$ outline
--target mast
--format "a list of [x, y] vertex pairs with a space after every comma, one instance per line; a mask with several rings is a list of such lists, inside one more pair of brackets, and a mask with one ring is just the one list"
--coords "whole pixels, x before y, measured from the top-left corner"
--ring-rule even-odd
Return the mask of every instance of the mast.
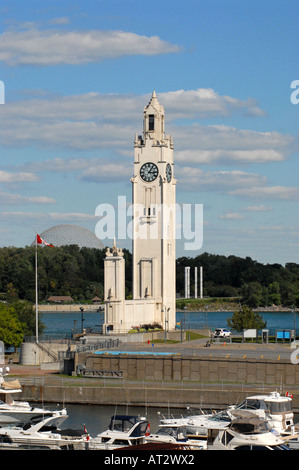
[[36, 333], [36, 343], [38, 343], [38, 283], [37, 264], [37, 234], [36, 232], [35, 241], [35, 307]]

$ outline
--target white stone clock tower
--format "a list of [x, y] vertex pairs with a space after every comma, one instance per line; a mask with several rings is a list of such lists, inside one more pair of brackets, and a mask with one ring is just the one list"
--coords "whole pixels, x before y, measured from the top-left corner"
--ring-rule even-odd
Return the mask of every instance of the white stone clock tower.
[[134, 147], [134, 176], [132, 180], [132, 195], [134, 211], [133, 224], [134, 229], [133, 240], [133, 299], [154, 299], [161, 309], [163, 327], [175, 328], [175, 301], [176, 297], [175, 282], [175, 221], [176, 181], [173, 175], [173, 144], [172, 139], [169, 135], [165, 135], [164, 126], [165, 122], [164, 115], [164, 108], [160, 104], [154, 91], [150, 103], [144, 108], [143, 129], [143, 135], [135, 138]]
[[115, 332], [122, 332], [130, 330], [134, 325], [151, 324], [156, 322], [162, 325], [167, 331], [175, 329], [176, 310], [175, 237], [176, 183], [173, 170], [173, 144], [172, 139], [169, 135], [165, 135], [164, 126], [164, 108], [159, 103], [154, 91], [150, 101], [144, 109], [143, 128], [143, 134], [135, 137], [134, 148], [134, 175], [131, 179], [132, 185], [132, 202], [133, 212], [132, 216], [133, 262], [133, 300], [124, 300], [124, 289], [115, 287], [124, 282], [124, 268], [117, 270], [118, 263], [122, 263], [122, 255], [116, 247], [115, 242], [112, 252], [108, 249], [105, 261], [105, 294], [106, 310], [104, 326]]

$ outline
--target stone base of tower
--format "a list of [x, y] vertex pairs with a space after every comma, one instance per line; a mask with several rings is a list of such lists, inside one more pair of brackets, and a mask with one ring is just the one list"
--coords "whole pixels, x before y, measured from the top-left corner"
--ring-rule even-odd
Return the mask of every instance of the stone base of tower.
[[144, 325], [159, 324], [164, 329], [170, 331], [175, 329], [175, 315], [170, 315], [169, 312], [165, 315], [166, 308], [162, 306], [162, 304], [154, 299], [138, 299], [136, 300], [126, 300], [121, 304], [118, 302], [106, 302], [105, 311], [105, 322], [103, 326], [103, 333], [106, 334], [110, 332], [114, 334], [123, 334], [137, 327]]

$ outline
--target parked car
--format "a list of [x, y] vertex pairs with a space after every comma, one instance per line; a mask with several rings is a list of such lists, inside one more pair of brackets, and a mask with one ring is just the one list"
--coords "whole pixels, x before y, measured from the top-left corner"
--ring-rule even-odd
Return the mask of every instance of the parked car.
[[229, 337], [231, 336], [231, 332], [228, 329], [224, 328], [216, 328], [214, 333], [214, 337], [218, 337], [222, 338]]

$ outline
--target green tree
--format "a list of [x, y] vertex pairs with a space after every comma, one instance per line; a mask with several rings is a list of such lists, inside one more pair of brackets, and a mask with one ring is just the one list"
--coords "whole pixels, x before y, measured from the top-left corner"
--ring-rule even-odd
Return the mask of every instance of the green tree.
[[4, 304], [0, 304], [0, 339], [6, 347], [11, 347], [11, 346], [15, 348], [19, 347], [23, 340], [24, 332], [24, 325], [18, 318], [13, 308]]
[[[12, 311], [17, 317], [23, 326], [23, 330], [24, 336], [35, 336], [36, 332], [36, 326], [35, 309], [33, 306], [33, 304], [27, 301], [18, 301], [10, 305]], [[40, 336], [43, 332], [46, 326], [42, 322], [39, 314], [38, 323], [38, 332]]]
[[255, 281], [244, 284], [243, 284], [240, 291], [241, 295], [241, 301], [242, 303], [247, 305], [250, 307], [255, 308], [261, 305], [262, 305], [262, 299], [263, 289], [260, 283], [256, 281]]
[[268, 291], [268, 295], [270, 304], [279, 305], [281, 304], [280, 287], [279, 283], [278, 282], [274, 282], [270, 284], [269, 283]]
[[245, 329], [261, 329], [265, 328], [267, 324], [259, 313], [255, 312], [249, 307], [247, 305], [243, 305], [239, 310], [234, 312], [232, 317], [228, 318], [227, 322], [230, 328], [235, 331], [241, 332]]

